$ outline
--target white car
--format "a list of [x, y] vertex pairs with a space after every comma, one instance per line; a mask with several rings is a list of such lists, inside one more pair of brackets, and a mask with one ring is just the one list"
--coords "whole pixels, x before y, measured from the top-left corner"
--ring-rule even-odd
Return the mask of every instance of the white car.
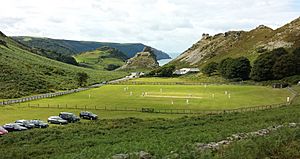
[[62, 117], [56, 116], [50, 116], [48, 119], [48, 123], [55, 124], [60, 124], [60, 125], [64, 124], [68, 124], [68, 121], [61, 118]]

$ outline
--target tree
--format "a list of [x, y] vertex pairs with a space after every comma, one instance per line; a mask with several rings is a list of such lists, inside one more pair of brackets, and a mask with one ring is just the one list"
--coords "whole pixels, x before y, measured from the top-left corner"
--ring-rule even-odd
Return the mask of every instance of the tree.
[[230, 79], [235, 79], [233, 78], [245, 80], [249, 79], [249, 77], [251, 70], [250, 60], [245, 57], [240, 57], [235, 59], [234, 59], [229, 68], [228, 72]]
[[262, 81], [271, 80], [275, 79], [273, 72], [273, 67], [276, 61], [283, 55], [287, 54], [287, 51], [281, 47], [270, 52], [260, 55], [254, 62], [250, 77], [254, 80], [257, 81]]
[[113, 64], [108, 64], [105, 68], [106, 70], [111, 71], [116, 69], [120, 67], [119, 65]]
[[175, 66], [173, 65], [167, 65], [169, 66], [161, 67], [159, 74], [158, 72], [158, 76], [160, 77], [172, 77], [173, 73], [175, 70]]
[[299, 76], [300, 72], [300, 47], [296, 49], [291, 53], [294, 55], [296, 61], [295, 66], [296, 64], [295, 68], [296, 66], [296, 74], [298, 74]]
[[78, 82], [79, 87], [80, 86], [84, 86], [87, 82], [88, 77], [89, 78], [88, 74], [87, 74], [84, 72], [79, 72], [76, 74], [76, 78]]
[[281, 79], [285, 77], [291, 76], [296, 74], [297, 68], [297, 61], [294, 55], [292, 54], [287, 54], [278, 58], [278, 59], [273, 66], [272, 70], [275, 79]]
[[163, 77], [172, 77], [176, 67], [173, 65], [165, 65], [161, 67], [151, 71], [151, 72], [148, 73], [148, 76]]
[[232, 58], [225, 58], [227, 59], [223, 59], [220, 63], [219, 62], [218, 69], [222, 77], [227, 78], [227, 79], [230, 78], [229, 73], [229, 69], [234, 59]]
[[249, 75], [251, 71], [251, 67], [250, 62], [246, 57], [240, 57], [235, 59], [231, 58], [227, 58], [221, 61], [218, 67], [220, 72], [221, 76], [228, 79], [232, 79], [245, 80], [249, 79]]
[[214, 62], [212, 62], [203, 67], [202, 72], [207, 75], [210, 76], [218, 70], [218, 63]]

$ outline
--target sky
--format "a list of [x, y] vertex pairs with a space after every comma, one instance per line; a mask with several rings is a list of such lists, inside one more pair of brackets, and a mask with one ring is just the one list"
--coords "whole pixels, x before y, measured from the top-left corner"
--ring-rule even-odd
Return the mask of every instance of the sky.
[[202, 33], [214, 34], [231, 30], [250, 30], [261, 24], [263, 24], [275, 29], [299, 17], [300, 15], [300, 0], [0, 0], [0, 31], [9, 36], [32, 36], [76, 40], [108, 42], [135, 43], [143, 43], [164, 51], [169, 53], [174, 52], [180, 53], [184, 51], [194, 43], [201, 39]]

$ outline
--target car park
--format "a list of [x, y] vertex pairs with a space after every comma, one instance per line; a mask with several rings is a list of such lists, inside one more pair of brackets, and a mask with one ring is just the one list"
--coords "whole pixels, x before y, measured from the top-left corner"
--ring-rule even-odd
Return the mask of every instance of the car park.
[[99, 117], [95, 114], [87, 111], [81, 111], [79, 115], [80, 118], [92, 120], [97, 120], [98, 118]]
[[0, 126], [0, 136], [7, 134], [9, 132], [7, 130]]
[[43, 121], [39, 120], [30, 120], [29, 122], [33, 124], [34, 124], [35, 128], [45, 128], [49, 127], [49, 125]]
[[27, 120], [19, 120], [15, 121], [15, 123], [20, 125], [21, 126], [28, 128], [26, 129], [31, 129], [35, 127], [35, 125], [31, 123]]
[[20, 124], [14, 123], [8, 123], [10, 124], [6, 124], [2, 127], [5, 129], [9, 132], [16, 131], [22, 131], [27, 130], [27, 128], [19, 125]]
[[68, 121], [61, 118], [62, 117], [56, 116], [50, 116], [48, 119], [48, 123], [55, 124], [60, 124], [60, 125], [64, 124], [68, 124]]
[[62, 112], [59, 114], [59, 118], [60, 117], [65, 120], [66, 120], [71, 123], [77, 122], [80, 121], [80, 118], [74, 114], [72, 113], [66, 112]]

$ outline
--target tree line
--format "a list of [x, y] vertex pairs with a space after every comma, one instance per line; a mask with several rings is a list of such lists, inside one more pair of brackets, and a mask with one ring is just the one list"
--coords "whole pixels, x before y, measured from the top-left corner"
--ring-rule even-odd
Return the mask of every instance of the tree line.
[[210, 76], [214, 74], [219, 73], [223, 77], [227, 79], [238, 81], [251, 79], [255, 81], [259, 81], [278, 80], [295, 75], [300, 75], [300, 48], [296, 49], [290, 53], [282, 47], [266, 53], [260, 55], [254, 62], [251, 67], [250, 61], [246, 57], [232, 58], [227, 58], [218, 63], [214, 62], [209, 63], [203, 67], [202, 72], [207, 75]]

